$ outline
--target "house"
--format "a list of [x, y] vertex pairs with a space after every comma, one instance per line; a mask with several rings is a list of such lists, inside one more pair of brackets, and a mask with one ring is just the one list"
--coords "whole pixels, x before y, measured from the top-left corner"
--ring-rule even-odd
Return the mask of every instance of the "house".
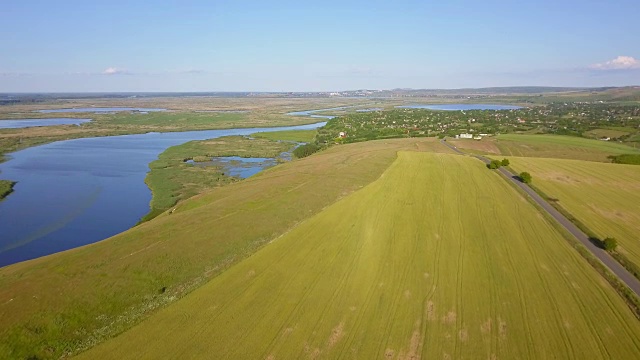
[[473, 135], [468, 133], [463, 133], [459, 135], [459, 138], [468, 139], [472, 139], [473, 137]]
[[346, 132], [339, 132], [339, 138], [346, 138]]

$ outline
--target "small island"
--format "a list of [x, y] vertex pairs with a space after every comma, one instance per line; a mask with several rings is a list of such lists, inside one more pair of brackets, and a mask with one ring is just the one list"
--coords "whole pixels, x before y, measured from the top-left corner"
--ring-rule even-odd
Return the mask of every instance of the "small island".
[[9, 194], [13, 192], [13, 188], [16, 183], [11, 181], [5, 180], [0, 180], [0, 201], [3, 201]]

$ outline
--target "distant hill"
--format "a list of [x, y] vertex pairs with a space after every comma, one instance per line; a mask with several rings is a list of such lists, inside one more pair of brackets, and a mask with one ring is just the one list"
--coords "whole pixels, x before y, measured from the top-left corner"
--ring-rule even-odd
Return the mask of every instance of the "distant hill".
[[468, 88], [454, 89], [422, 89], [400, 88], [384, 90], [368, 89], [349, 90], [332, 92], [199, 92], [143, 92], [139, 93], [131, 92], [109, 93], [0, 93], [0, 105], [21, 103], [40, 102], [63, 99], [132, 98], [181, 97], [211, 97], [234, 98], [257, 97], [277, 97], [300, 98], [327, 97], [447, 97], [479, 96], [548, 95], [604, 95], [618, 101], [640, 101], [640, 86], [622, 87], [551, 87], [529, 86]]

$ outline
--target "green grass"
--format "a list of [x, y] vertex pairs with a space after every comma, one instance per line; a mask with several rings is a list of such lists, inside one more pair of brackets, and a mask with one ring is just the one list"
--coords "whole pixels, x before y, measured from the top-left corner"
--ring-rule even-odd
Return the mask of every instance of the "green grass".
[[13, 190], [13, 186], [15, 185], [15, 182], [10, 181], [6, 180], [0, 180], [0, 201], [4, 200]]
[[200, 141], [193, 141], [180, 145], [171, 147], [160, 154], [158, 160], [149, 164], [150, 170], [146, 177], [145, 181], [151, 190], [153, 195], [150, 206], [152, 210], [141, 221], [147, 221], [174, 206], [179, 202], [215, 187], [225, 185], [240, 179], [232, 177], [220, 166], [196, 166], [185, 162], [186, 160], [209, 161], [212, 157], [229, 156], [274, 158], [291, 148], [291, 144], [284, 143], [263, 139], [250, 139], [240, 136], [230, 136], [215, 139]]
[[608, 162], [607, 156], [629, 153], [640, 153], [640, 149], [636, 149], [625, 145], [614, 142], [602, 141], [576, 137], [552, 135], [530, 135], [505, 134], [498, 135], [495, 144], [503, 155], [511, 156], [530, 157], [561, 158], [595, 161]]
[[521, 358], [628, 359], [640, 357], [640, 323], [613, 289], [570, 246], [546, 219], [497, 174], [486, 170], [483, 163], [469, 157], [401, 152], [396, 160], [378, 180], [320, 212], [177, 303], [170, 306], [124, 334], [89, 351], [79, 358], [131, 359], [175, 358], [284, 359], [309, 358], [443, 358]]
[[274, 140], [285, 141], [304, 142], [309, 143], [313, 141], [317, 133], [317, 130], [292, 130], [288, 131], [266, 132], [261, 132], [250, 135], [253, 137]]
[[511, 166], [516, 172], [527, 171], [532, 174], [534, 185], [549, 197], [557, 199], [556, 203], [578, 220], [599, 238], [613, 237], [618, 240], [618, 251], [631, 260], [636, 266], [640, 266], [640, 240], [637, 236], [640, 232], [640, 167], [632, 165], [614, 164], [601, 164], [582, 161], [551, 159], [517, 158], [511, 157]]
[[447, 148], [432, 139], [387, 140], [335, 147], [301, 160], [289, 162], [267, 170], [255, 176], [189, 199], [179, 204], [172, 215], [165, 214], [105, 241], [41, 258], [0, 268], [0, 359], [24, 358], [36, 356], [42, 359], [56, 358], [88, 348], [129, 328], [159, 309], [173, 302], [253, 253], [258, 249], [329, 205], [378, 178], [394, 160], [398, 150], [407, 149], [450, 152]]

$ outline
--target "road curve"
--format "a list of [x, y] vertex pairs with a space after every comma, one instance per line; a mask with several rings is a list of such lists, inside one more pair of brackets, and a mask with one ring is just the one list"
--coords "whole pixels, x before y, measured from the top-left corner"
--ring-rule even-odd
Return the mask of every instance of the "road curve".
[[[577, 239], [597, 258], [606, 266], [638, 296], [640, 296], [640, 281], [630, 273], [604, 250], [598, 247], [592, 243], [589, 237], [563, 215], [554, 208], [538, 194], [526, 184], [521, 182], [515, 175], [505, 168], [503, 167], [498, 169], [504, 177], [511, 181], [524, 191], [539, 205], [562, 226]], [[460, 150], [455, 146], [450, 144], [444, 140], [440, 142], [459, 154], [468, 155]], [[470, 155], [488, 164], [491, 160], [483, 156], [471, 154]]]

